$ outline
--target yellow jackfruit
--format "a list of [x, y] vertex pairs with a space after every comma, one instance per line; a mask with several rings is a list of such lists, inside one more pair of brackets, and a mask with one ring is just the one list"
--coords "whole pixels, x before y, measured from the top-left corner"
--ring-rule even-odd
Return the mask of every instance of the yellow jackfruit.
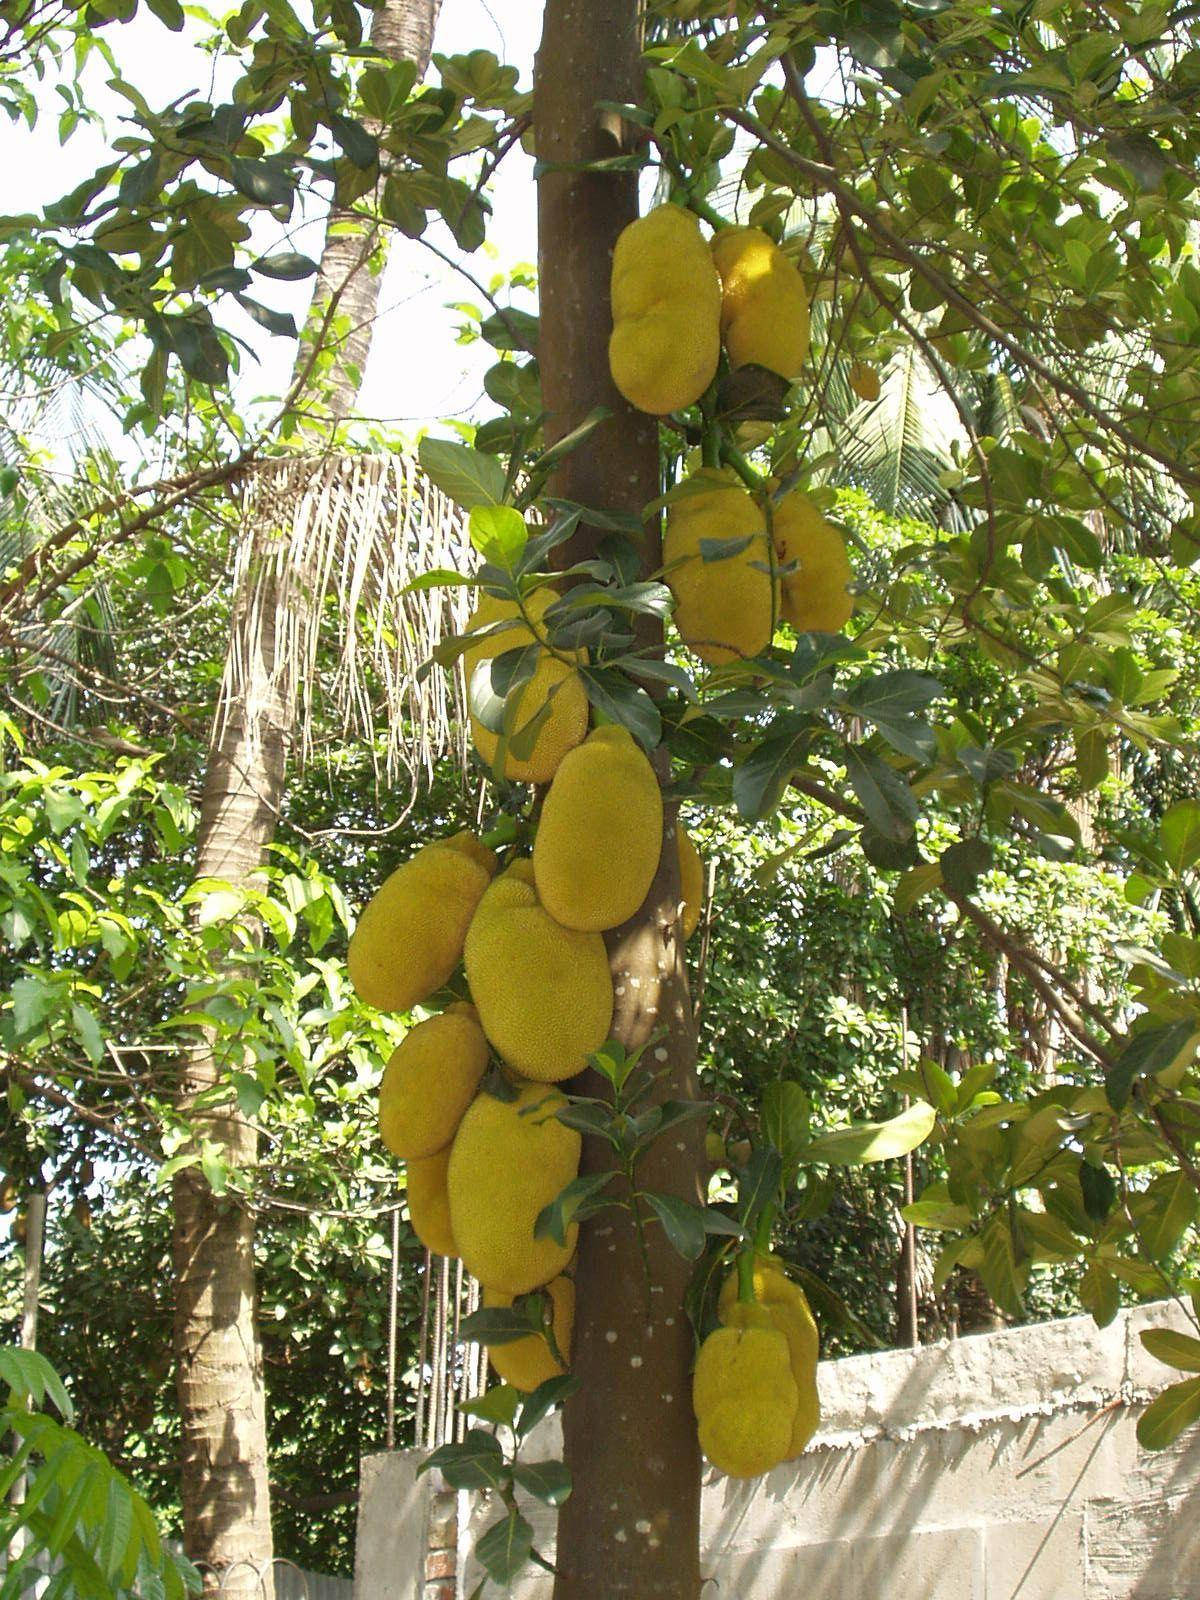
[[795, 569], [781, 572], [781, 615], [799, 632], [839, 632], [852, 615], [854, 601], [846, 589], [853, 575], [843, 538], [803, 493], [793, 490], [773, 508], [772, 528], [778, 565], [782, 569], [795, 562]]
[[[506, 1383], [525, 1392], [530, 1392], [543, 1382], [562, 1374], [567, 1370], [555, 1357], [544, 1334], [532, 1334], [527, 1337], [488, 1347], [489, 1359], [498, 1376]], [[550, 1300], [551, 1329], [559, 1352], [566, 1361], [569, 1357], [574, 1318], [575, 1290], [572, 1279], [560, 1275], [544, 1286]], [[516, 1297], [485, 1288], [483, 1295], [484, 1307], [508, 1307]]]
[[625, 727], [607, 725], [594, 730], [587, 740], [564, 758], [546, 796], [534, 844], [533, 863], [539, 899], [550, 916], [569, 929], [594, 932], [616, 927], [634, 915], [645, 899], [658, 866], [662, 846], [663, 810], [660, 786], [646, 756]]
[[754, 1304], [746, 1304], [738, 1301], [738, 1275], [736, 1270], [727, 1278], [720, 1295], [718, 1313], [722, 1322], [728, 1326], [761, 1325], [761, 1312], [765, 1311], [771, 1322], [787, 1339], [790, 1366], [799, 1396], [787, 1458], [792, 1459], [801, 1453], [818, 1426], [820, 1417], [816, 1380], [819, 1346], [818, 1330], [803, 1290], [788, 1278], [772, 1257], [762, 1257], [754, 1264]]
[[791, 1370], [786, 1339], [763, 1310], [756, 1323], [751, 1314], [745, 1326], [717, 1328], [702, 1344], [693, 1377], [693, 1403], [698, 1422], [701, 1447], [711, 1463], [731, 1477], [751, 1477], [766, 1472], [787, 1458], [799, 1396]]
[[[565, 753], [585, 737], [588, 720], [588, 701], [581, 679], [571, 665], [543, 649], [532, 677], [524, 686], [510, 729], [514, 735], [534, 719], [549, 700], [550, 708], [545, 722], [540, 726], [531, 752], [519, 758], [506, 751], [503, 775], [514, 782], [548, 783]], [[469, 685], [477, 666], [504, 653], [535, 642], [535, 634], [519, 616], [516, 603], [483, 594], [467, 625], [467, 632], [479, 631], [511, 617], [512, 626], [492, 632], [463, 654], [464, 670]], [[471, 716], [472, 741], [482, 760], [491, 768], [496, 759], [500, 736]], [[545, 612], [557, 597], [550, 588], [541, 588], [530, 593], [525, 604], [535, 624], [540, 624]], [[573, 652], [576, 662], [587, 662], [586, 652]]]
[[448, 839], [428, 843], [386, 879], [360, 916], [349, 945], [348, 972], [356, 992], [363, 1001], [382, 1010], [401, 1012], [419, 1003], [447, 982], [461, 958], [466, 931], [495, 869], [496, 856], [467, 831]]
[[879, 399], [881, 391], [881, 380], [878, 372], [872, 365], [857, 361], [851, 364], [848, 376], [849, 387], [858, 398], [867, 402], [873, 402]]
[[389, 1151], [403, 1159], [421, 1159], [448, 1146], [488, 1064], [488, 1046], [473, 1007], [454, 1004], [444, 1013], [425, 1020], [410, 1031], [392, 1053], [381, 1081], [379, 1110], [381, 1136]]
[[617, 388], [635, 408], [661, 416], [692, 404], [705, 392], [716, 373], [720, 350], [721, 288], [716, 270], [693, 213], [665, 203], [628, 225], [619, 236], [613, 252], [611, 287], [613, 327], [609, 345], [610, 372]]
[[[676, 599], [674, 622], [687, 647], [707, 663], [718, 664], [759, 655], [770, 642], [779, 589], [771, 575], [771, 555], [763, 510], [742, 486], [717, 470], [703, 469], [688, 480], [692, 490], [670, 504], [663, 546], [664, 576]], [[702, 543], [726, 541], [730, 555], [704, 560]]]
[[467, 935], [464, 955], [468, 983], [485, 1035], [504, 1059], [525, 1078], [548, 1083], [572, 1076], [584, 1069], [588, 1056], [607, 1040], [613, 1012], [612, 981], [602, 935], [563, 928], [539, 903], [525, 863], [519, 872], [504, 872], [483, 898]]
[[693, 841], [681, 824], [677, 822], [676, 829], [682, 904], [681, 931], [685, 943], [690, 940], [698, 926], [704, 902], [704, 868], [703, 861]]
[[808, 297], [799, 270], [765, 232], [755, 227], [721, 228], [712, 239], [712, 254], [722, 282], [721, 330], [732, 367], [755, 363], [791, 380], [797, 377], [809, 348], [810, 331]]
[[574, 1252], [578, 1228], [571, 1224], [561, 1247], [551, 1237], [534, 1238], [534, 1225], [539, 1214], [577, 1174], [581, 1148], [580, 1134], [559, 1122], [553, 1112], [566, 1103], [563, 1095], [540, 1084], [526, 1083], [518, 1087], [514, 1099], [505, 1102], [486, 1092], [477, 1095], [463, 1118], [450, 1150], [448, 1188], [451, 1225], [465, 1266], [488, 1289], [515, 1296], [541, 1286], [560, 1274]]
[[449, 1146], [434, 1154], [418, 1160], [409, 1160], [406, 1166], [407, 1200], [411, 1225], [421, 1243], [434, 1254], [452, 1256], [459, 1254], [451, 1222], [447, 1188], [448, 1168], [451, 1150]]

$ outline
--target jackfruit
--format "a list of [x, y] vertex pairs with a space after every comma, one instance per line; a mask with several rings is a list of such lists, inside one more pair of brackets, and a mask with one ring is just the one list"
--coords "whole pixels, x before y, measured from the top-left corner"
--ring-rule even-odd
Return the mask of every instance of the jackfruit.
[[819, 1350], [818, 1330], [803, 1289], [788, 1279], [773, 1257], [760, 1257], [756, 1262], [754, 1272], [754, 1304], [738, 1301], [738, 1276], [736, 1270], [726, 1279], [719, 1298], [718, 1316], [726, 1326], [761, 1325], [761, 1311], [765, 1310], [772, 1324], [787, 1339], [790, 1368], [799, 1394], [787, 1459], [792, 1459], [801, 1453], [819, 1424], [820, 1416], [816, 1379]]
[[792, 491], [773, 508], [772, 528], [778, 566], [783, 569], [792, 562], [798, 563], [792, 571], [781, 570], [781, 615], [799, 632], [839, 632], [852, 615], [853, 601], [847, 587], [853, 575], [842, 536], [800, 491]]
[[[770, 643], [779, 590], [771, 571], [771, 555], [763, 510], [740, 484], [715, 469], [702, 469], [687, 480], [692, 490], [670, 504], [663, 546], [664, 576], [676, 600], [674, 623], [688, 648], [706, 662], [718, 664], [759, 655]], [[730, 555], [705, 561], [701, 542], [726, 542]]]
[[587, 740], [564, 758], [545, 799], [533, 849], [533, 864], [538, 894], [544, 908], [560, 925], [578, 931], [595, 932], [616, 927], [634, 915], [643, 903], [657, 869], [662, 847], [663, 811], [660, 787], [650, 762], [625, 727], [608, 725], [595, 729]]
[[870, 403], [879, 399], [881, 392], [881, 383], [878, 371], [872, 365], [857, 361], [851, 364], [848, 376], [849, 385], [852, 391], [859, 399]]
[[809, 348], [810, 321], [807, 291], [797, 268], [767, 234], [754, 226], [720, 229], [712, 239], [712, 254], [722, 282], [721, 331], [731, 364], [735, 368], [752, 362], [792, 381], [799, 373]]
[[419, 1003], [447, 982], [461, 958], [466, 931], [496, 866], [496, 858], [472, 833], [466, 832], [427, 844], [386, 879], [360, 915], [348, 948], [348, 972], [355, 991], [363, 1001], [382, 1010], [402, 1012]]
[[488, 1046], [473, 1007], [456, 1004], [440, 1015], [426, 1019], [410, 1031], [392, 1053], [381, 1081], [379, 1109], [381, 1138], [389, 1150], [402, 1159], [421, 1159], [448, 1146], [488, 1064]]
[[762, 1309], [756, 1321], [749, 1306], [746, 1326], [718, 1328], [704, 1342], [698, 1355], [693, 1382], [693, 1403], [698, 1422], [701, 1447], [713, 1466], [733, 1477], [753, 1477], [769, 1470], [787, 1458], [799, 1396], [790, 1368], [787, 1340]]
[[519, 1085], [513, 1100], [501, 1100], [486, 1091], [476, 1096], [463, 1118], [450, 1149], [448, 1185], [450, 1220], [465, 1267], [488, 1289], [514, 1296], [525, 1293], [559, 1276], [574, 1252], [578, 1228], [572, 1223], [561, 1246], [550, 1237], [534, 1238], [534, 1226], [540, 1213], [577, 1174], [581, 1148], [581, 1135], [559, 1122], [553, 1112], [567, 1103], [561, 1094], [535, 1082]]
[[408, 1161], [406, 1167], [407, 1198], [411, 1226], [422, 1244], [435, 1255], [457, 1256], [459, 1252], [452, 1227], [447, 1188], [448, 1168], [452, 1146], [425, 1158]]
[[704, 902], [704, 868], [703, 861], [693, 841], [681, 824], [677, 822], [676, 830], [682, 905], [681, 932], [685, 943], [690, 940], [698, 926]]
[[[563, 1374], [567, 1370], [555, 1357], [544, 1334], [531, 1334], [527, 1337], [488, 1347], [489, 1359], [498, 1376], [506, 1383], [525, 1392], [530, 1392], [543, 1382]], [[569, 1359], [574, 1317], [575, 1291], [573, 1279], [560, 1275], [544, 1286], [550, 1298], [551, 1329], [558, 1351], [565, 1360]], [[483, 1295], [484, 1307], [510, 1307], [516, 1297], [485, 1288]]]
[[618, 237], [613, 253], [611, 288], [613, 327], [609, 345], [610, 372], [617, 388], [635, 408], [654, 415], [663, 415], [695, 403], [708, 387], [716, 373], [720, 351], [721, 287], [712, 259], [693, 214], [675, 205], [663, 204], [628, 225]]
[[523, 1077], [545, 1083], [565, 1079], [585, 1069], [587, 1057], [607, 1040], [613, 1013], [613, 990], [606, 949], [601, 934], [564, 928], [540, 905], [525, 862], [519, 871], [504, 872], [483, 898], [467, 935], [464, 955], [467, 979], [485, 1035], [502, 1057]]
[[[516, 782], [541, 783], [549, 782], [564, 754], [586, 736], [589, 703], [581, 679], [571, 665], [543, 648], [532, 676], [524, 686], [511, 725], [511, 735], [516, 735], [549, 704], [546, 720], [539, 728], [531, 751], [519, 758], [507, 749], [504, 762], [504, 777]], [[464, 668], [469, 685], [477, 666], [511, 650], [536, 643], [534, 633], [519, 615], [516, 603], [484, 594], [467, 624], [468, 634], [512, 617], [512, 626], [491, 633], [463, 654]], [[472, 740], [482, 760], [492, 769], [496, 760], [500, 737], [471, 715]], [[548, 587], [532, 591], [524, 604], [536, 625], [557, 597]], [[587, 662], [586, 651], [570, 652], [576, 664]]]

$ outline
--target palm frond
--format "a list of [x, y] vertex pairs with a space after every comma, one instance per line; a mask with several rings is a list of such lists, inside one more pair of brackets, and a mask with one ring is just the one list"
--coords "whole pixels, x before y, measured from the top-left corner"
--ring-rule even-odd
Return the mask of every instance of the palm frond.
[[382, 732], [384, 770], [389, 781], [406, 773], [411, 795], [439, 758], [450, 754], [465, 765], [465, 696], [461, 673], [419, 672], [443, 637], [463, 630], [469, 592], [460, 587], [410, 590], [412, 580], [436, 567], [467, 574], [475, 563], [462, 515], [407, 455], [328, 454], [317, 457], [289, 456], [263, 462], [250, 478], [233, 580], [237, 611], [214, 724], [213, 743], [219, 743], [231, 713], [268, 666], [271, 696], [282, 706], [297, 706], [296, 755], [300, 762], [311, 756], [319, 713], [339, 718], [343, 734], [363, 738], [372, 749]]

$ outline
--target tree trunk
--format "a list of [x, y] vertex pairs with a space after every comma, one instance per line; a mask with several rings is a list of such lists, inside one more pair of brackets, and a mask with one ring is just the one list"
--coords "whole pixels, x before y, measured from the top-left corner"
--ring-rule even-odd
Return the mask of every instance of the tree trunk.
[[[604, 1213], [581, 1231], [572, 1366], [582, 1385], [564, 1408], [564, 1446], [574, 1491], [559, 1513], [556, 1600], [695, 1600], [699, 1593], [699, 1451], [690, 1398], [693, 1340], [682, 1302], [690, 1270], [654, 1224], [647, 1228], [648, 1285], [631, 1216], [624, 1210]], [[547, 170], [539, 184], [540, 364], [549, 441], [566, 434], [598, 403], [614, 413], [558, 471], [553, 492], [584, 505], [637, 514], [659, 493], [656, 423], [627, 406], [612, 385], [608, 369], [609, 275], [614, 238], [638, 210], [634, 174]], [[535, 139], [540, 162], [575, 164], [620, 152], [620, 128], [595, 102], [637, 100], [641, 89], [638, 0], [548, 0], [535, 76]], [[643, 908], [631, 922], [608, 937], [617, 1004], [613, 1033], [630, 1048], [665, 1030], [647, 1059], [664, 1074], [657, 1091], [666, 1099], [695, 1094], [695, 1039], [678, 918], [679, 888], [673, 812], [669, 812], [660, 869]], [[703, 1139], [696, 1120], [652, 1148], [638, 1172], [643, 1187], [696, 1201]], [[584, 525], [566, 550], [568, 561], [595, 554], [601, 535]], [[582, 1170], [599, 1171], [612, 1163], [608, 1146], [587, 1140]], [[659, 564], [656, 526], [645, 534], [643, 568], [646, 575]], [[582, 1093], [604, 1094], [605, 1086], [590, 1075], [581, 1082]], [[668, 775], [664, 751], [655, 759], [661, 781]]]
[[[373, 333], [383, 275], [384, 251], [379, 228], [336, 206], [331, 208], [316, 284], [293, 375], [293, 382], [309, 360], [313, 343], [319, 340], [333, 356], [330, 373], [314, 386], [320, 404], [305, 412], [307, 433], [333, 427], [350, 415], [357, 399]], [[384, 0], [373, 17], [370, 33], [371, 44], [386, 57], [416, 61], [419, 79], [426, 69], [432, 49], [433, 35], [442, 0]]]
[[[198, 1166], [177, 1172], [173, 1184], [176, 1295], [174, 1345], [181, 1424], [181, 1488], [185, 1550], [205, 1573], [206, 1589], [227, 1596], [272, 1596], [272, 1551], [263, 1360], [256, 1319], [253, 1219], [236, 1199], [216, 1195]], [[195, 874], [244, 886], [261, 866], [279, 815], [296, 706], [280, 693], [282, 663], [276, 641], [289, 635], [277, 610], [305, 604], [306, 584], [280, 581], [278, 550], [270, 540], [253, 554], [232, 611], [225, 686], [213, 731], [202, 794]], [[329, 297], [338, 295], [337, 314], [349, 322], [323, 393], [329, 411], [338, 421], [353, 410], [379, 299], [380, 274], [362, 269], [380, 246], [373, 232], [332, 212], [305, 337], [310, 344], [326, 330]], [[244, 1171], [257, 1161], [257, 1130], [228, 1106], [197, 1112], [195, 1101], [225, 1075], [210, 1043], [197, 1048], [184, 1066], [179, 1108], [227, 1166]], [[373, 19], [372, 40], [382, 52], [414, 56], [422, 75], [427, 64], [440, 0], [385, 0]]]

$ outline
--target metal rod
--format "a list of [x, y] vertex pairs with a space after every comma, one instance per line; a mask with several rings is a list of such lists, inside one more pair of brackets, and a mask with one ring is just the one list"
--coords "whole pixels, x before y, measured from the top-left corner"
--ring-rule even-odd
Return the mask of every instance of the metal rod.
[[[919, 1307], [917, 1287], [916, 1229], [912, 1222], [906, 1222], [904, 1246], [910, 1323], [910, 1345], [915, 1349], [919, 1344]], [[905, 1155], [905, 1170], [904, 1179], [906, 1208], [914, 1202], [915, 1194], [913, 1157], [911, 1151]], [[906, 1004], [902, 1008], [902, 1067], [907, 1072], [909, 1062], [908, 1029], [908, 1008]], [[910, 1098], [906, 1093], [904, 1098], [905, 1110], [909, 1108]]]
[[426, 1416], [428, 1388], [426, 1376], [426, 1365], [428, 1346], [430, 1300], [431, 1254], [426, 1249], [424, 1258], [422, 1304], [418, 1344], [417, 1375], [417, 1390], [414, 1425], [414, 1444], [419, 1448], [423, 1442], [423, 1424]]
[[386, 1416], [385, 1440], [386, 1448], [390, 1451], [395, 1448], [395, 1431], [397, 1344], [398, 1261], [399, 1253], [400, 1227], [399, 1205], [392, 1212], [391, 1248], [389, 1290]]

